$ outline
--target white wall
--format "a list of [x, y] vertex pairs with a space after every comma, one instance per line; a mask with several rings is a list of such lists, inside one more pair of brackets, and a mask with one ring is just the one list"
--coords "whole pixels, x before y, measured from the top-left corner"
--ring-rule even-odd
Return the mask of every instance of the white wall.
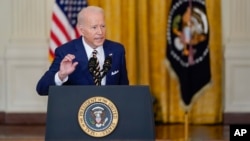
[[[35, 90], [35, 87], [38, 80], [48, 67], [49, 63], [47, 57], [47, 52], [51, 13], [53, 0], [0, 0], [0, 16], [1, 22], [0, 31], [0, 111], [9, 112], [46, 112], [47, 97], [38, 96]], [[250, 112], [250, 29], [250, 0], [221, 0], [222, 4], [223, 30], [223, 43], [225, 64], [224, 68], [225, 74], [224, 81], [225, 105], [224, 112]]]
[[5, 110], [6, 100], [6, 85], [5, 81], [6, 81], [5, 60], [5, 47], [6, 47], [8, 42], [8, 38], [10, 37], [10, 18], [9, 16], [5, 16], [8, 15], [5, 13], [10, 13], [9, 7], [11, 6], [5, 1], [0, 1], [1, 8], [0, 9], [0, 16], [1, 22], [0, 31], [0, 111], [1, 111]]
[[53, 1], [49, 0], [1, 0], [0, 3], [1, 6], [0, 11], [1, 24], [0, 29], [1, 30], [0, 35], [0, 111], [9, 112], [9, 113], [14, 112], [16, 113], [21, 112], [46, 112], [47, 97], [42, 97], [37, 94], [35, 90], [36, 84], [38, 80], [48, 67], [49, 62], [46, 55], [48, 46], [49, 25], [51, 8]]
[[223, 34], [224, 57], [225, 61], [225, 78], [224, 82], [225, 88], [224, 92], [225, 94], [225, 105], [224, 111], [228, 113], [243, 113], [250, 112], [250, 8], [249, 10], [250, 4], [250, 0], [222, 0]]

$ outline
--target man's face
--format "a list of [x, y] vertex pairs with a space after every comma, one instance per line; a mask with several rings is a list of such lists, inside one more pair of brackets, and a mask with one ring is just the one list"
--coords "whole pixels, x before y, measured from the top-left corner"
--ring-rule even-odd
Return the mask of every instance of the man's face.
[[86, 14], [84, 19], [83, 24], [80, 29], [80, 31], [82, 35], [83, 36], [86, 43], [92, 47], [95, 48], [99, 46], [103, 45], [106, 35], [106, 29], [105, 25], [104, 16], [102, 13], [96, 12], [94, 13], [88, 13]]

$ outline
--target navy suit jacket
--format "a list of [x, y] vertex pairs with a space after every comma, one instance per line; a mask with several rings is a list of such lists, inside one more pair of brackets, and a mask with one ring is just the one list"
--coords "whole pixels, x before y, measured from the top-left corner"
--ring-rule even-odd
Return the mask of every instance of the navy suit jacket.
[[[68, 80], [62, 85], [94, 85], [94, 81], [92, 76], [88, 69], [88, 60], [86, 52], [84, 46], [82, 42], [82, 37], [79, 38], [71, 41], [55, 49], [55, 58], [50, 67], [41, 78], [38, 82], [37, 85], [36, 89], [39, 95], [48, 95], [49, 87], [49, 86], [54, 85], [55, 85], [55, 75], [58, 71], [60, 67], [60, 64], [62, 60], [67, 54], [71, 54], [75, 55], [75, 57], [74, 61], [78, 62], [78, 64], [74, 72], [68, 76]], [[125, 51], [123, 45], [119, 43], [108, 40], [105, 40], [103, 47], [105, 55], [105, 58], [111, 54], [112, 54], [112, 65], [111, 69], [107, 72], [106, 77], [106, 85], [129, 85], [129, 83], [127, 73], [125, 57]]]

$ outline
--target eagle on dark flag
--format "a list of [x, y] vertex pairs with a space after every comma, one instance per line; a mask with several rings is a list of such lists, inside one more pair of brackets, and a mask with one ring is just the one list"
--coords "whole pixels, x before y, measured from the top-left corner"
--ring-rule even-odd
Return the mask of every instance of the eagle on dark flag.
[[188, 107], [191, 105], [193, 100], [210, 81], [211, 80], [209, 48], [209, 24], [206, 12], [205, 0], [172, 0], [172, 2], [168, 17], [167, 34], [167, 48], [166, 52], [168, 61], [171, 69], [177, 77], [179, 82], [181, 95], [182, 100], [184, 105]]

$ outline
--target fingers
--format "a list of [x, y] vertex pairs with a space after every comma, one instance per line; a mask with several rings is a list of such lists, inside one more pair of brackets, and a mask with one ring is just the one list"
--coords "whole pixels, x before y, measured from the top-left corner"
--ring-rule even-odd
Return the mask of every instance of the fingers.
[[73, 65], [74, 69], [78, 64], [78, 62], [74, 62]]
[[73, 62], [73, 61], [75, 58], [75, 56], [71, 54], [67, 54], [63, 59], [61, 62], [59, 71], [59, 75], [60, 79], [63, 78], [64, 78], [70, 74], [74, 71], [76, 66], [78, 63], [79, 62]]
[[74, 58], [75, 60], [75, 56], [71, 54], [67, 54], [64, 58], [63, 61], [71, 61], [69, 62], [73, 61]]

